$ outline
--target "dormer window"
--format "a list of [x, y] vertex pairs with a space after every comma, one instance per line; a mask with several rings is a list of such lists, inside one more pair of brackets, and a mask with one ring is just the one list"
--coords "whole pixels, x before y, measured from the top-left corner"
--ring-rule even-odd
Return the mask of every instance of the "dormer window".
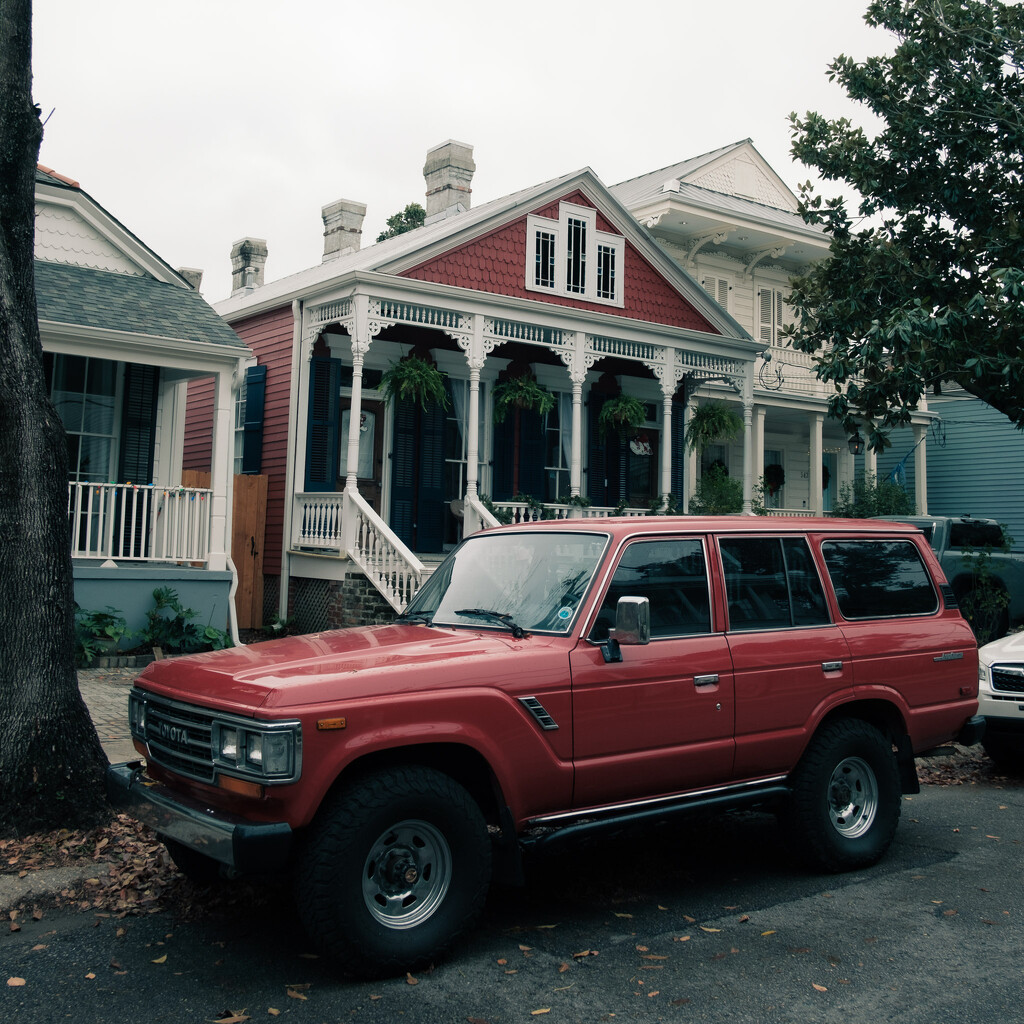
[[527, 253], [526, 286], [529, 290], [582, 298], [611, 305], [623, 306], [621, 279], [624, 247], [624, 237], [597, 230], [595, 209], [568, 203], [560, 203], [558, 220], [532, 215], [527, 218]]

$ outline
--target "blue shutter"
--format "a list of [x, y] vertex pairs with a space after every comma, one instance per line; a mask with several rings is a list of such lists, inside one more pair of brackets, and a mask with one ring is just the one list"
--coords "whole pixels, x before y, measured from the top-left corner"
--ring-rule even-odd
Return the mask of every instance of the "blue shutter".
[[686, 457], [685, 434], [685, 403], [674, 400], [672, 404], [671, 435], [671, 472], [670, 479], [671, 493], [677, 498], [681, 500], [685, 492], [685, 475]]
[[[543, 418], [534, 411], [522, 410], [520, 415], [519, 482], [520, 492], [542, 501], [545, 499], [545, 436]], [[556, 494], [551, 500], [558, 499]]]
[[120, 482], [133, 482], [139, 484], [151, 484], [152, 480], [157, 401], [160, 372], [158, 367], [134, 364], [129, 364], [125, 367], [118, 477]]
[[495, 423], [493, 434], [493, 455], [491, 496], [494, 501], [508, 501], [512, 499], [514, 439], [514, 415], [510, 412], [504, 421]]
[[313, 357], [310, 362], [310, 377], [307, 434], [305, 491], [335, 491], [338, 472], [339, 449], [339, 395], [341, 362], [337, 359], [320, 357]]
[[261, 467], [265, 395], [265, 386], [267, 371], [265, 366], [256, 365], [246, 368], [246, 395], [245, 400], [242, 469], [242, 474], [259, 474]]
[[431, 403], [428, 408], [420, 414], [419, 478], [417, 492], [416, 550], [425, 553], [442, 552], [444, 534], [445, 474], [444, 430], [446, 422], [446, 412], [439, 404]]
[[392, 470], [390, 526], [407, 547], [413, 548], [413, 530], [415, 518], [416, 447], [416, 404], [409, 400], [397, 399], [394, 404], [394, 429], [392, 449]]
[[606, 479], [607, 475], [606, 450], [606, 443], [599, 430], [598, 418], [607, 396], [591, 391], [587, 409], [587, 461], [588, 475], [587, 495], [593, 505], [603, 507], [607, 505]]

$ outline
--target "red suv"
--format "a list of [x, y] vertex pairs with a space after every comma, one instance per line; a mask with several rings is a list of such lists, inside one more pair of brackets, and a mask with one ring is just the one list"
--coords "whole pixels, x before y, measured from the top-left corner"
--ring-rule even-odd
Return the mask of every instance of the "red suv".
[[914, 755], [949, 741], [978, 742], [977, 649], [932, 551], [919, 531], [899, 523], [806, 519], [656, 517], [564, 521], [490, 530], [468, 537], [437, 570], [397, 622], [279, 640], [152, 664], [141, 674], [129, 699], [133, 737], [146, 762], [111, 766], [108, 780], [112, 798], [158, 830], [183, 872], [208, 878], [224, 871], [290, 871], [307, 929], [350, 970], [369, 975], [412, 969], [438, 957], [478, 914], [494, 871], [515, 878], [523, 850], [692, 811], [758, 805], [777, 810], [804, 858], [830, 871], [864, 867], [883, 855], [895, 834], [903, 793], [917, 791]]

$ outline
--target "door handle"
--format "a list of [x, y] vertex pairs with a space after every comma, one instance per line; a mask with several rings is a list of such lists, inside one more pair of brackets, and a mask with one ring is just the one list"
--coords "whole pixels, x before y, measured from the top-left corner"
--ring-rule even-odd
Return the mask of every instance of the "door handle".
[[839, 661], [831, 661], [823, 662], [821, 666], [824, 672], [833, 672], [842, 671], [843, 667], [843, 663], [840, 659]]
[[694, 680], [695, 689], [716, 687], [719, 682], [719, 675], [716, 673], [703, 675], [695, 675]]

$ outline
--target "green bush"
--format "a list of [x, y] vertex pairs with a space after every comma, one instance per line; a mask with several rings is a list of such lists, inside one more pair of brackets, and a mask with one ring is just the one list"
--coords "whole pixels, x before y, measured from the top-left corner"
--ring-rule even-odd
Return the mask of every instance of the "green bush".
[[741, 482], [729, 477], [726, 469], [720, 465], [712, 465], [702, 475], [689, 502], [688, 509], [691, 515], [716, 515], [741, 513], [743, 508], [743, 490]]
[[840, 488], [838, 498], [834, 506], [833, 515], [840, 517], [863, 518], [886, 515], [913, 515], [917, 510], [913, 499], [902, 486], [890, 480], [877, 481], [873, 476], [868, 475], [855, 481], [852, 486], [844, 483]]
[[210, 648], [217, 650], [230, 645], [230, 637], [226, 632], [210, 625], [204, 627], [194, 622], [197, 612], [182, 606], [177, 594], [171, 587], [154, 589], [155, 607], [147, 613], [147, 625], [141, 635], [143, 642], [173, 653], [189, 653]]
[[75, 603], [75, 614], [76, 666], [81, 667], [88, 667], [97, 654], [119, 647], [122, 640], [129, 639], [132, 635], [120, 610], [108, 605], [105, 611], [86, 611]]

